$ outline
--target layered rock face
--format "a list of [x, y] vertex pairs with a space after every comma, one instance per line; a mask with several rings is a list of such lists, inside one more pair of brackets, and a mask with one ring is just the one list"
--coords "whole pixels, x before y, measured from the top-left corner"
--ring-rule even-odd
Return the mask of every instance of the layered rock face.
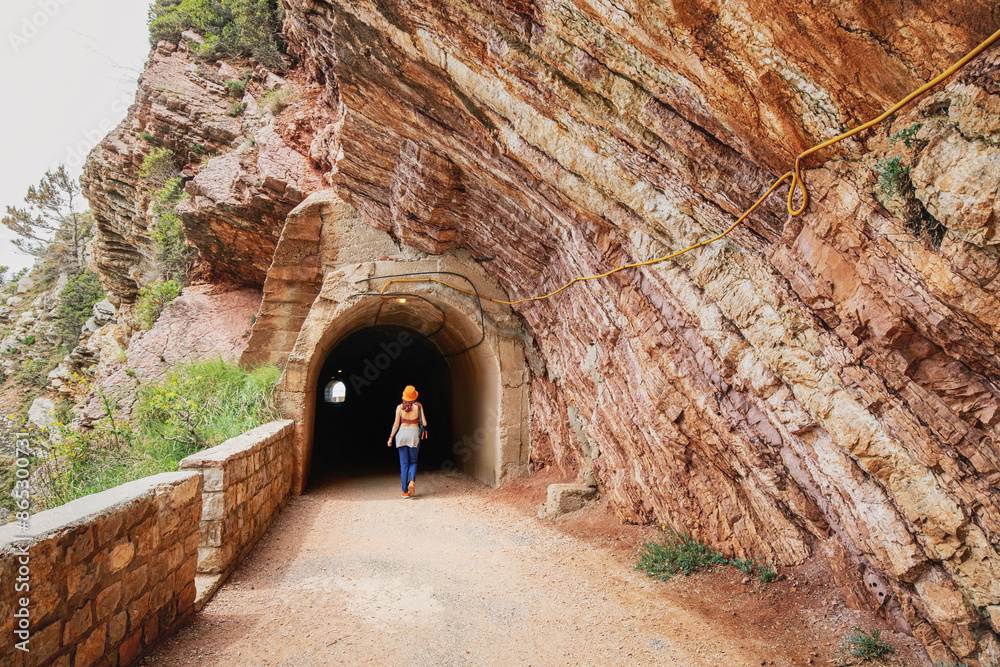
[[[594, 473], [622, 520], [657, 521], [707, 540], [728, 554], [794, 564], [822, 552], [834, 562], [838, 582], [857, 604], [878, 605], [922, 641], [934, 659], [983, 659], [1000, 645], [1000, 494], [998, 316], [997, 189], [1000, 75], [994, 49], [888, 128], [839, 144], [809, 161], [810, 208], [790, 220], [778, 195], [725, 240], [670, 261], [579, 284], [553, 297], [514, 306], [533, 339], [532, 454], [535, 463]], [[722, 231], [785, 170], [797, 153], [877, 114], [960, 57], [1000, 24], [1000, 8], [985, 2], [898, 3], [891, 8], [862, 3], [638, 2], [445, 0], [287, 0], [286, 32], [305, 72], [325, 90], [320, 99], [330, 123], [310, 155], [322, 167], [338, 166], [334, 184], [369, 223], [426, 252], [465, 247], [516, 300], [555, 289], [573, 278], [673, 252]]]
[[[202, 280], [261, 287], [287, 213], [323, 183], [321, 174], [308, 157], [316, 124], [325, 129], [334, 120], [322, 109], [316, 111], [307, 92], [261, 67], [251, 69], [228, 63], [211, 63], [189, 57], [185, 46], [161, 42], [151, 53], [133, 105], [124, 121], [88, 156], [82, 184], [97, 222], [92, 261], [116, 306], [124, 305], [125, 321], [130, 321], [130, 307], [141, 288], [158, 278], [157, 251], [153, 233], [154, 219], [150, 204], [157, 189], [163, 185], [164, 173], [143, 174], [142, 164], [154, 150], [172, 150], [167, 176], [181, 176], [187, 196], [177, 207], [187, 244], [199, 250], [194, 274]], [[247, 86], [241, 95], [233, 96], [228, 82], [243, 81]]]

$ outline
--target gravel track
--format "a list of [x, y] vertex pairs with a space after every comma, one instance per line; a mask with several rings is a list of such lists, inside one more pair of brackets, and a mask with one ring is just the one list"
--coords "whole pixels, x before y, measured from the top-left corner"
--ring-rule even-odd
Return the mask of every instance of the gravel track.
[[661, 585], [632, 570], [632, 562], [612, 549], [569, 534], [495, 499], [495, 493], [456, 473], [420, 474], [417, 499], [401, 499], [395, 476], [362, 477], [331, 483], [292, 500], [250, 555], [193, 621], [141, 662], [146, 666], [209, 665], [311, 666], [316, 665], [611, 665], [744, 666], [805, 664], [796, 648], [784, 649], [753, 628], [719, 628], [717, 619], [675, 601]]

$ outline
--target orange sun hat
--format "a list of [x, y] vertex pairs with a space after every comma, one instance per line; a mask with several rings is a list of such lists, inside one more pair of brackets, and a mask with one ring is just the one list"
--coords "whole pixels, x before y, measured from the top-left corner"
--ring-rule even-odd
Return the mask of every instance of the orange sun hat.
[[402, 397], [404, 401], [412, 401], [416, 400], [418, 396], [418, 392], [411, 384], [405, 387], [403, 392]]

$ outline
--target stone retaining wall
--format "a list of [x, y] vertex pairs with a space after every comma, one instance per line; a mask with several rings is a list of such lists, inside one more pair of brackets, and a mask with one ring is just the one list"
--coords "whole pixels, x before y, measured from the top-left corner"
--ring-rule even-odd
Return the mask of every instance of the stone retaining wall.
[[[196, 570], [200, 537], [199, 520], [202, 511], [201, 476], [191, 472], [175, 472], [140, 479], [32, 516], [27, 531], [15, 523], [0, 527], [0, 653], [2, 665], [126, 665], [136, 660], [145, 649], [176, 628], [194, 608]], [[28, 653], [17, 649], [15, 630], [21, 619], [15, 616], [27, 600]]]
[[[205, 585], [213, 588], [230, 573], [270, 525], [289, 497], [291, 486], [293, 421], [288, 420], [269, 423], [233, 438], [216, 447], [199, 452], [180, 461], [180, 470], [200, 472], [204, 479], [201, 541], [199, 545], [198, 574], [214, 576], [217, 581]], [[199, 589], [199, 598], [205, 598], [203, 592]]]

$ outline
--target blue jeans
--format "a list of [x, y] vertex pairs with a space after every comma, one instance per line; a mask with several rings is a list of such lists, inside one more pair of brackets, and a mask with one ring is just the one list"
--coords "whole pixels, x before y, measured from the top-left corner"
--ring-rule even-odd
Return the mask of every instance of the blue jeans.
[[418, 452], [419, 454], [419, 447], [414, 447], [402, 446], [397, 448], [399, 453], [401, 474], [402, 491], [407, 491], [409, 481], [415, 480]]

